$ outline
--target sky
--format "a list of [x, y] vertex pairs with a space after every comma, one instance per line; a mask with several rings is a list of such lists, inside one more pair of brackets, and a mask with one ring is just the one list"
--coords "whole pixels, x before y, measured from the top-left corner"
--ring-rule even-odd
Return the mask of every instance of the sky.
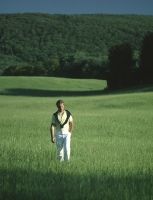
[[153, 0], [0, 0], [0, 13], [22, 13], [33, 12], [33, 13], [37, 12], [41, 13], [58, 14], [90, 14], [94, 13], [115, 14], [128, 14], [149, 15], [153, 15]]

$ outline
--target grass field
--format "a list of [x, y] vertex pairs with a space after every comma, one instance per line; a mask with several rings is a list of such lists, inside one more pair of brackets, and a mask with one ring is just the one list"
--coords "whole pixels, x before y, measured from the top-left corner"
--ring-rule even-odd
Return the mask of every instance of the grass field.
[[[153, 92], [144, 92], [144, 91], [104, 95], [100, 90], [106, 87], [105, 81], [95, 80], [85, 80], [75, 79], [32, 77], [0, 77], [0, 182], [0, 199], [5, 200], [10, 200], [14, 199], [23, 200], [54, 200], [58, 199], [65, 200], [137, 200], [149, 200], [153, 199], [153, 106]], [[72, 143], [71, 161], [68, 163], [60, 163], [56, 161], [56, 150], [55, 145], [51, 144], [50, 139], [49, 127], [52, 113], [56, 110], [55, 103], [58, 98], [63, 98], [67, 108], [72, 112], [75, 122], [75, 128], [72, 137]]]

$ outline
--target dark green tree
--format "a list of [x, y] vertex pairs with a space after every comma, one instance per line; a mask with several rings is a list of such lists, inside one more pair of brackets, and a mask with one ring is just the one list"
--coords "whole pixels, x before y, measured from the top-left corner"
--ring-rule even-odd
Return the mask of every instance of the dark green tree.
[[152, 33], [148, 33], [144, 38], [141, 51], [140, 56], [140, 78], [143, 84], [144, 83], [153, 83], [153, 31]]
[[110, 48], [108, 57], [109, 61], [108, 68], [109, 66], [109, 74], [107, 78], [107, 84], [109, 89], [115, 89], [127, 87], [130, 85], [131, 85], [132, 80], [131, 79], [132, 75], [133, 55], [131, 46], [127, 43], [125, 43], [123, 44], [117, 45]]

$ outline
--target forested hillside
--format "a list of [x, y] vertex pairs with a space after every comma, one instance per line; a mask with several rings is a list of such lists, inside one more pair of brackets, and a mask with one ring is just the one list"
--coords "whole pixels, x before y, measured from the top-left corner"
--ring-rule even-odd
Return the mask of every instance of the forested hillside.
[[21, 73], [25, 71], [24, 67], [29, 67], [29, 71], [31, 70], [36, 71], [35, 75], [40, 74], [54, 75], [60, 68], [68, 66], [68, 63], [74, 63], [78, 62], [86, 67], [84, 70], [94, 63], [93, 65], [98, 68], [100, 66], [106, 67], [109, 48], [115, 45], [126, 42], [131, 44], [136, 58], [138, 57], [139, 51], [142, 44], [142, 40], [145, 34], [149, 31], [153, 31], [153, 16], [120, 15], [101, 15], [103, 14], [95, 15], [60, 15], [38, 14], [0, 14], [0, 73], [2, 74], [5, 69], [12, 67], [23, 67]]

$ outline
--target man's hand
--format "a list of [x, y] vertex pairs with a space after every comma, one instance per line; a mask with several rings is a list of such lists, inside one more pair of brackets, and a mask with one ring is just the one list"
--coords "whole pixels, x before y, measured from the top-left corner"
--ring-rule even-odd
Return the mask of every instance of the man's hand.
[[52, 139], [51, 137], [51, 142], [54, 143], [56, 142], [56, 138], [54, 136]]

